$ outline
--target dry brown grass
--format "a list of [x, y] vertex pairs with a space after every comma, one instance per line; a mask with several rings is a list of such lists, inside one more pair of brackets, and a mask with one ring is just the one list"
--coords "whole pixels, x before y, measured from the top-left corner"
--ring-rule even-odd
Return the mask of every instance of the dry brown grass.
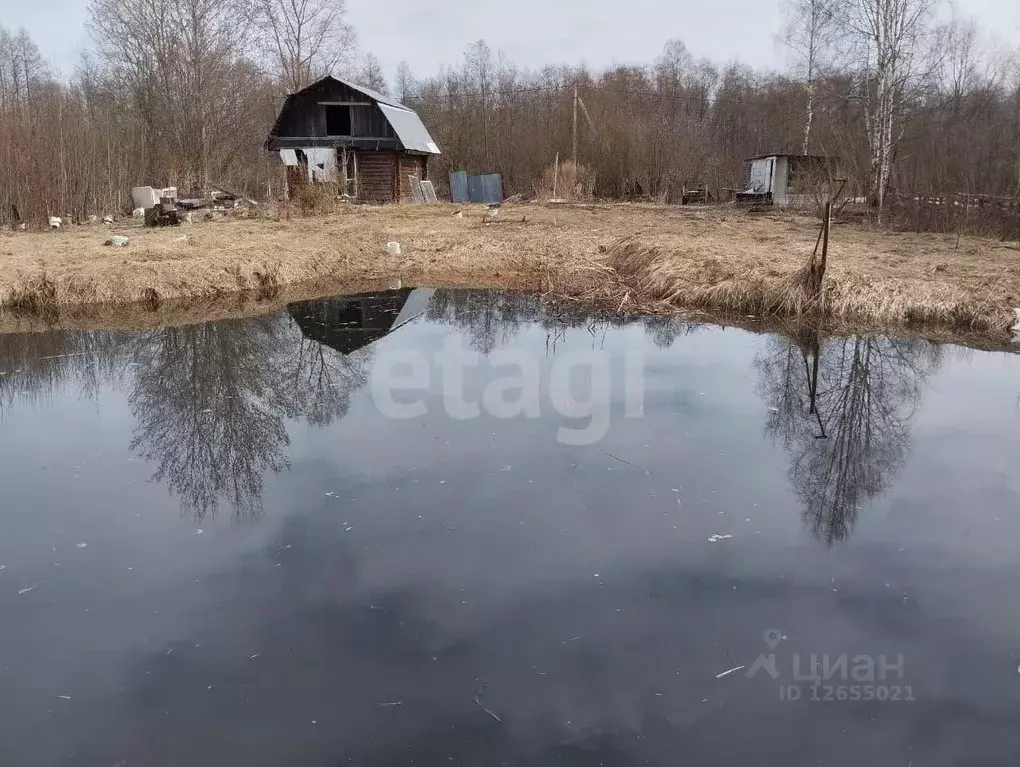
[[571, 160], [567, 160], [556, 166], [550, 166], [543, 173], [537, 193], [540, 199], [584, 200], [591, 199], [596, 181], [595, 172], [590, 168], [581, 164], [576, 164]]
[[[126, 249], [102, 246], [110, 231], [101, 227], [77, 227], [53, 232], [0, 234], [0, 305], [22, 316], [59, 313], [63, 322], [79, 316], [98, 327], [103, 316], [125, 317], [147, 312], [165, 313], [183, 298], [241, 306], [246, 313], [258, 306], [273, 308], [284, 295], [341, 293], [350, 285], [395, 277], [407, 284], [524, 288], [626, 310], [665, 312], [692, 308], [738, 314], [800, 316], [864, 327], [920, 325], [1002, 334], [1012, 322], [1012, 307], [1020, 303], [1020, 250], [996, 241], [964, 237], [958, 250], [955, 235], [881, 233], [837, 225], [833, 230], [825, 289], [817, 299], [801, 288], [798, 274], [815, 244], [817, 221], [784, 213], [752, 214], [731, 207], [695, 208], [616, 204], [612, 205], [524, 205], [503, 207], [501, 221], [483, 224], [484, 207], [422, 206], [354, 206], [323, 218], [221, 220], [170, 229], [150, 230], [128, 227], [131, 243]], [[393, 258], [383, 250], [389, 240], [401, 243], [403, 255]]]
[[3, 305], [14, 313], [48, 317], [56, 315], [58, 311], [56, 301], [56, 286], [49, 278], [44, 269], [40, 269], [23, 282], [14, 285], [9, 296]]
[[[1011, 304], [1020, 287], [1014, 266], [996, 278], [993, 273], [984, 275], [974, 290], [967, 291], [934, 274], [946, 274], [947, 267], [932, 269], [930, 274], [914, 274], [902, 263], [888, 263], [877, 269], [861, 262], [831, 263], [820, 293], [806, 264], [788, 271], [764, 260], [741, 264], [714, 258], [689, 260], [678, 254], [631, 239], [620, 242], [609, 251], [609, 264], [635, 296], [673, 306], [682, 306], [726, 312], [745, 312], [756, 315], [778, 315], [818, 320], [832, 318], [868, 325], [945, 326], [954, 330], [1004, 332], [1012, 323]], [[927, 254], [917, 253], [919, 261]]]

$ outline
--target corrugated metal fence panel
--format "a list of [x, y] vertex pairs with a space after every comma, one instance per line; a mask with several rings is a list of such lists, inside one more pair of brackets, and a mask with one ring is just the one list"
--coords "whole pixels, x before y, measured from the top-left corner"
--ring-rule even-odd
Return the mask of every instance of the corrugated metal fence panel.
[[502, 179], [500, 174], [474, 175], [470, 176], [464, 171], [450, 173], [451, 198], [453, 202], [490, 203], [499, 203], [503, 201]]
[[483, 192], [481, 178], [480, 176], [469, 176], [468, 181], [468, 185], [469, 201], [475, 203], [482, 202]]
[[469, 188], [469, 181], [467, 172], [463, 171], [450, 173], [450, 182], [451, 198], [454, 203], [465, 203], [470, 201]]
[[500, 174], [490, 174], [481, 177], [482, 190], [483, 198], [480, 202], [489, 203], [501, 203], [503, 199], [501, 176]]

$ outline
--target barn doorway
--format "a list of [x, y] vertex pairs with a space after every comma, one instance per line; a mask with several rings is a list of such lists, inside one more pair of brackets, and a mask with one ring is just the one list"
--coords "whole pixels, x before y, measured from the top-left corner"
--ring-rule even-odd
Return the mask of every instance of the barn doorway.
[[338, 159], [341, 170], [340, 177], [341, 193], [356, 200], [359, 196], [358, 153], [345, 147], [338, 150]]

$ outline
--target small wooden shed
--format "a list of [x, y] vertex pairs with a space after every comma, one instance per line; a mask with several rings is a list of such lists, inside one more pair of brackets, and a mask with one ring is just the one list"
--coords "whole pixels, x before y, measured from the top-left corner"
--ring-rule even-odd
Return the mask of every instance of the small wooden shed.
[[833, 180], [840, 176], [841, 163], [838, 159], [824, 155], [782, 154], [764, 154], [747, 159], [745, 176], [748, 180], [744, 190], [736, 196], [738, 200], [768, 202], [781, 206], [811, 204], [828, 196]]
[[428, 179], [428, 158], [441, 153], [416, 113], [395, 100], [374, 91], [338, 78], [328, 76], [287, 97], [266, 142], [267, 150], [278, 152], [287, 169], [288, 194], [292, 195], [300, 185], [321, 182], [337, 183], [344, 194], [356, 199], [375, 202], [412, 201], [410, 178]]

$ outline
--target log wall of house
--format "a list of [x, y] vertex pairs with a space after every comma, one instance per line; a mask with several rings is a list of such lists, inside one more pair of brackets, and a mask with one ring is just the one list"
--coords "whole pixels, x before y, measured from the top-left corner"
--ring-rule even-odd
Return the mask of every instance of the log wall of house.
[[[419, 155], [412, 155], [391, 151], [355, 150], [357, 157], [358, 185], [358, 198], [365, 201], [385, 203], [414, 201], [410, 190], [409, 176], [415, 175], [422, 180], [427, 179], [427, 157]], [[299, 188], [309, 184], [307, 163], [286, 168], [287, 185], [290, 196], [294, 196]]]
[[413, 201], [410, 186], [409, 176], [414, 175], [421, 180], [427, 180], [427, 157], [420, 155], [401, 154], [399, 166], [399, 201], [408, 202]]
[[395, 202], [394, 178], [398, 155], [395, 151], [358, 151], [357, 157], [359, 180], [359, 198], [366, 201], [379, 202]]

